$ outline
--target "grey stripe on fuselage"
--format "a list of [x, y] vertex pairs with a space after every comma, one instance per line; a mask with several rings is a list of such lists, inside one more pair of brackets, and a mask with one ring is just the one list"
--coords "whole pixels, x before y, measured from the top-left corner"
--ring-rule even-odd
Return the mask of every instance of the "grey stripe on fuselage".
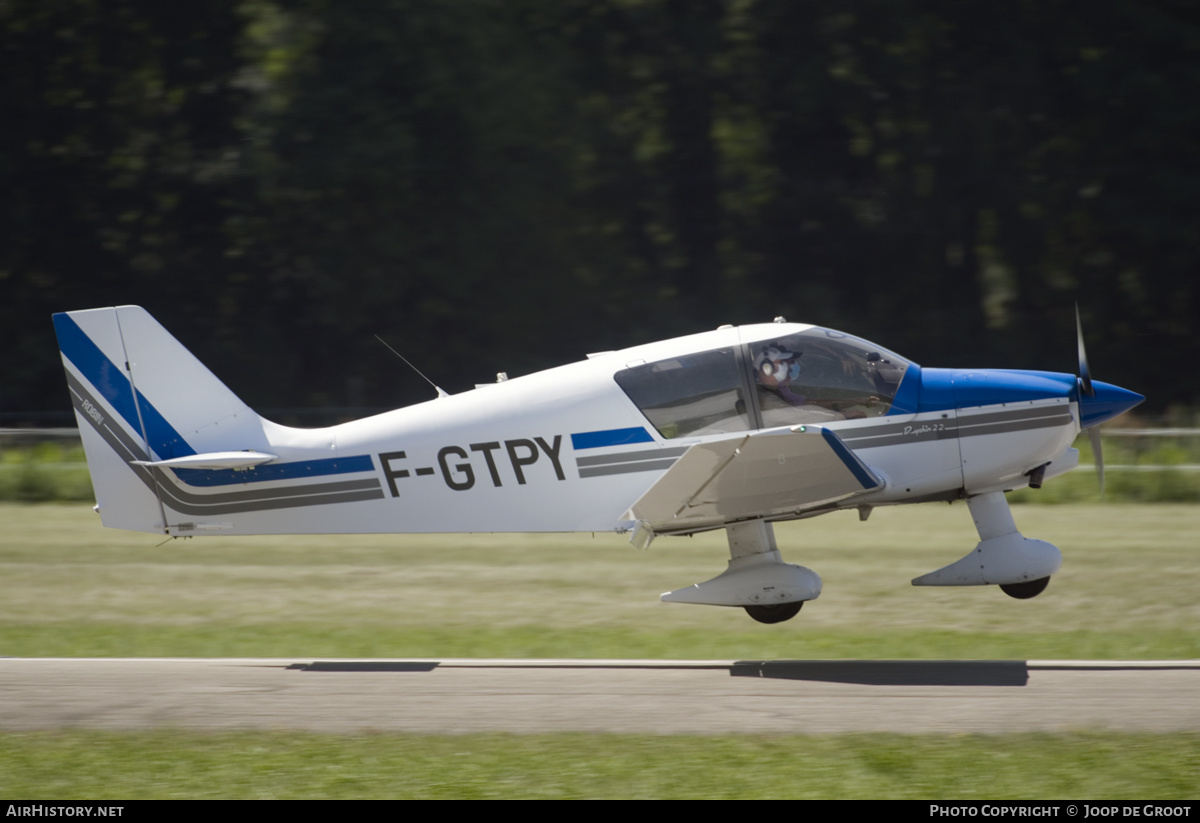
[[[997, 434], [1065, 425], [1072, 420], [1068, 404], [987, 412], [954, 417], [949, 410], [944, 417], [855, 428], [833, 429], [847, 446], [856, 451], [873, 448], [937, 440]], [[638, 451], [580, 457], [575, 460], [581, 478], [666, 469], [670, 468], [688, 447], [663, 449], [649, 448]]]
[[682, 456], [688, 447], [677, 447], [662, 449], [647, 449], [631, 452], [579, 457], [575, 460], [579, 467], [626, 462], [640, 461]]
[[647, 460], [635, 463], [620, 464], [579, 469], [579, 474], [582, 478], [666, 469], [670, 468], [679, 458], [670, 458], [659, 460]]
[[962, 416], [958, 420], [958, 427], [962, 436], [970, 436], [1001, 433], [1057, 426], [1069, 424], [1072, 419], [1068, 405], [1056, 405], [1023, 410], [1017, 413], [1002, 412]]
[[591, 455], [576, 458], [576, 464], [581, 478], [666, 469], [670, 467], [689, 447], [675, 447], [673, 448], [653, 448], [630, 452], [624, 452], [602, 455]]
[[926, 441], [995, 434], [1065, 425], [1072, 420], [1068, 405], [1057, 405], [953, 417], [933, 418], [898, 424], [892, 423], [867, 427], [837, 430], [838, 435], [847, 445], [856, 450]]

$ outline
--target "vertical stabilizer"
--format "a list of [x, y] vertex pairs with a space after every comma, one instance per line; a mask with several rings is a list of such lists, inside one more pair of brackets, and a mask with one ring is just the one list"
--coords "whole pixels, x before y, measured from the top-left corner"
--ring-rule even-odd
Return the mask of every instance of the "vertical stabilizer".
[[182, 458], [205, 452], [262, 448], [267, 444], [260, 419], [141, 307], [126, 306], [56, 314], [53, 319], [103, 525], [141, 531], [164, 532], [169, 518], [163, 507], [156, 469], [138, 464]]

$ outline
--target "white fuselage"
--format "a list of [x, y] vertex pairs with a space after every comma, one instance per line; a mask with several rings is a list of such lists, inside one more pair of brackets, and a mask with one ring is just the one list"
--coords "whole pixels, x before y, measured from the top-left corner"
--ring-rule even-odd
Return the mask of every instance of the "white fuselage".
[[[280, 464], [341, 460], [351, 469], [307, 478], [301, 474], [274, 481], [269, 473], [209, 473], [209, 486], [197, 481], [199, 473], [163, 471], [160, 478], [175, 485], [188, 510], [170, 517], [175, 534], [226, 533], [551, 532], [626, 530], [633, 525], [620, 517], [691, 445], [729, 437], [728, 431], [669, 438], [661, 435], [615, 381], [614, 374], [630, 366], [697, 351], [743, 345], [810, 328], [792, 323], [725, 329], [599, 355], [583, 361], [325, 429], [300, 430], [264, 422], [255, 437], [204, 445], [204, 449], [253, 449], [277, 455]], [[892, 505], [1025, 486], [1027, 471], [1049, 462], [1051, 475], [1074, 466], [1071, 444], [1080, 427], [1075, 406], [1066, 396], [981, 406], [824, 421], [886, 485], [846, 503], [850, 506]], [[354, 489], [345, 496], [366, 498], [333, 503], [326, 497], [338, 488]]]

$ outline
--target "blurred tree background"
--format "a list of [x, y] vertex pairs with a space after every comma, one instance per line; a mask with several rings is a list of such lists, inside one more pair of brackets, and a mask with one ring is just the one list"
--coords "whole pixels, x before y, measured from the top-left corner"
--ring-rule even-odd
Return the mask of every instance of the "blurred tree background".
[[197, 0], [184, 6], [151, 0], [0, 0], [0, 322], [6, 344], [0, 426], [37, 420], [44, 411], [70, 416], [49, 315], [55, 311], [130, 303], [144, 305], [252, 406], [285, 422], [329, 422], [299, 415], [303, 407], [382, 408], [429, 398], [431, 390], [373, 338], [378, 333], [448, 391], [577, 359], [587, 353], [780, 314], [862, 335], [927, 365], [1075, 370], [1073, 305], [1079, 302], [1095, 376], [1146, 393], [1151, 414], [1200, 404], [1193, 379], [1200, 251], [1200, 7], [1195, 2], [1013, 3], [796, 0]]

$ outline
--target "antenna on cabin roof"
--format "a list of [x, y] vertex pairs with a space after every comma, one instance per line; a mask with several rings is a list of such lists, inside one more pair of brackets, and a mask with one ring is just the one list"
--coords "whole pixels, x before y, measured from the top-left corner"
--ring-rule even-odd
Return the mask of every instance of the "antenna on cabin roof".
[[444, 397], [449, 397], [448, 393], [438, 386], [395, 349], [386, 342], [383, 338], [376, 334], [375, 337], [380, 342], [434, 388], [439, 398]]

